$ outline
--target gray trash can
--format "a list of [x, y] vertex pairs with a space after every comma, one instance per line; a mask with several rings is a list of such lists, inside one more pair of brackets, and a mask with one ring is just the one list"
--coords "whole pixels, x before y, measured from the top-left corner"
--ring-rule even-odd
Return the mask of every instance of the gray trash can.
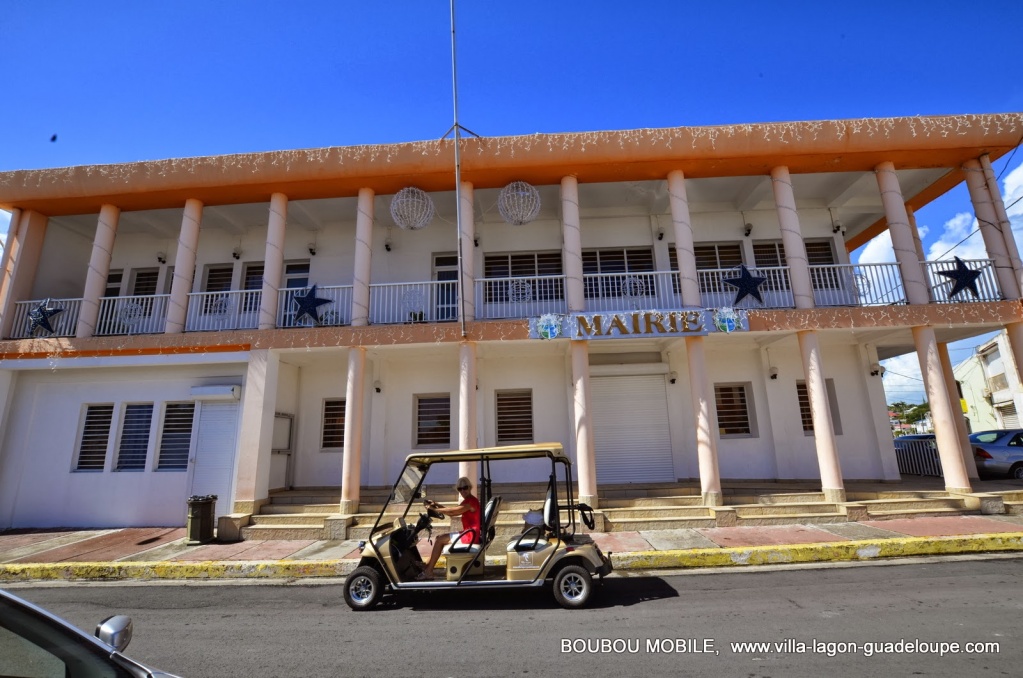
[[218, 495], [208, 495], [202, 496], [194, 495], [189, 497], [187, 501], [188, 509], [186, 527], [187, 544], [205, 544], [214, 540], [214, 527], [215, 505]]

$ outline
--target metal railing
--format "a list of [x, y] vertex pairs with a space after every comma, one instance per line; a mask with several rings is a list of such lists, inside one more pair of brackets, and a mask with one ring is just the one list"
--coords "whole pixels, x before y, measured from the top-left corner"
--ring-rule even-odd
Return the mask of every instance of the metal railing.
[[609, 311], [613, 312], [676, 307], [681, 303], [677, 273], [661, 271], [605, 274], [584, 274], [583, 281], [585, 302], [587, 311]]
[[480, 279], [475, 280], [476, 318], [484, 319], [522, 318], [542, 315], [546, 313], [565, 313], [568, 305], [565, 300], [564, 275], [552, 276], [516, 277]]
[[375, 284], [370, 285], [370, 300], [369, 319], [371, 324], [399, 324], [458, 321], [458, 281], [426, 281], [428, 282]]
[[[79, 314], [83, 300], [79, 298], [75, 299], [55, 299], [51, 298], [16, 302], [13, 309], [14, 315], [9, 339], [22, 339], [34, 336], [70, 337], [75, 336]], [[49, 309], [61, 308], [62, 312], [49, 317], [48, 321], [54, 332], [50, 335], [43, 329], [32, 332], [29, 312], [48, 302]]]
[[166, 313], [170, 295], [138, 295], [122, 297], [104, 297], [100, 299], [98, 318], [94, 334], [99, 336], [145, 334], [163, 333], [166, 325]]
[[931, 439], [916, 439], [910, 440], [896, 441], [896, 456], [900, 474], [943, 477], [943, 471], [935, 440]]
[[905, 303], [905, 295], [898, 263], [880, 263], [874, 264], [830, 265], [809, 265], [811, 281], [814, 293], [815, 305], [820, 307], [835, 306], [873, 306]]
[[[353, 286], [318, 286], [316, 292], [317, 298], [330, 299], [332, 303], [322, 305], [317, 308], [319, 319], [319, 326], [338, 326], [351, 324], [351, 315]], [[288, 288], [279, 290], [278, 308], [276, 323], [277, 328], [306, 327], [317, 326], [308, 315], [304, 315], [296, 321], [298, 306], [294, 300], [294, 296], [303, 296], [309, 293], [310, 287], [304, 288]]]
[[954, 303], [978, 301], [998, 301], [1003, 299], [998, 283], [992, 260], [988, 259], [964, 260], [963, 263], [972, 270], [979, 270], [980, 274], [974, 282], [979, 296], [975, 297], [968, 289], [957, 294], [954, 298], [948, 297], [956, 282], [945, 275], [939, 275], [939, 271], [950, 272], [956, 270], [956, 261], [928, 261], [924, 263], [932, 301], [936, 303]]
[[740, 268], [697, 270], [697, 277], [700, 288], [702, 306], [707, 308], [722, 307], [733, 307], [745, 309], [766, 308], [794, 308], [794, 302], [790, 284], [788, 267], [748, 268], [751, 275], [766, 278], [765, 282], [759, 286], [759, 291], [764, 304], [759, 303], [749, 294], [736, 304], [737, 289], [724, 280], [731, 278], [739, 278]]
[[189, 293], [185, 331], [208, 331], [257, 328], [261, 295], [261, 290]]

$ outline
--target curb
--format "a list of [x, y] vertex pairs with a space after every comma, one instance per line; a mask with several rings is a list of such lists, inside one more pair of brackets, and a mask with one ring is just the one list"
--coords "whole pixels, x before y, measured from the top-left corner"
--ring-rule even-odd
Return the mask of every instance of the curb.
[[[774, 564], [855, 561], [871, 561], [888, 558], [978, 553], [1023, 551], [1023, 533], [999, 533], [963, 536], [915, 537], [775, 546], [736, 547], [632, 552], [611, 555], [615, 570], [646, 570], [721, 567], [741, 567]], [[354, 570], [358, 560], [333, 560], [311, 561], [282, 560], [278, 561], [133, 562], [94, 562], [0, 565], [0, 582], [15, 582], [61, 580], [75, 581], [144, 580], [279, 579], [342, 577]]]

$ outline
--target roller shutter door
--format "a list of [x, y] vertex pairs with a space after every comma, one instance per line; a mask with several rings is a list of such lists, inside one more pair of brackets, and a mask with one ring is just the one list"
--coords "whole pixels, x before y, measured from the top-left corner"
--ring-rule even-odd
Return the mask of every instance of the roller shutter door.
[[215, 507], [217, 517], [231, 513], [233, 508], [232, 493], [235, 456], [236, 452], [239, 405], [235, 403], [205, 403], [201, 403], [191, 490], [191, 495], [207, 495], [214, 494], [218, 497]]
[[597, 481], [601, 484], [639, 482], [675, 482], [667, 411], [665, 381], [663, 375], [595, 377], [591, 379], [591, 392]]

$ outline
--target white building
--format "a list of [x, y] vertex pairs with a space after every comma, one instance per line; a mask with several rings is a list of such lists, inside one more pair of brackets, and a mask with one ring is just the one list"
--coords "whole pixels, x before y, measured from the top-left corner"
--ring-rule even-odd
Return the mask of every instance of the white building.
[[960, 385], [962, 396], [968, 411], [966, 416], [971, 431], [1018, 428], [1020, 424], [1019, 412], [1023, 411], [1023, 387], [1007, 334], [1002, 331], [992, 339], [976, 348], [975, 353], [954, 368], [955, 376]]
[[[915, 350], [921, 358], [948, 490], [968, 493], [974, 476], [946, 343], [1005, 328], [1013, 355], [1023, 348], [1023, 314], [1019, 302], [1023, 265], [1012, 237], [990, 165], [1023, 136], [1023, 115], [1000, 114], [740, 125], [463, 140], [461, 210], [456, 210], [452, 141], [319, 149], [0, 173], [0, 207], [14, 212], [0, 283], [0, 527], [181, 525], [188, 495], [215, 493], [218, 510], [242, 524], [283, 487], [340, 487], [342, 516], [357, 512], [363, 487], [390, 485], [406, 454], [418, 448], [469, 448], [532, 440], [563, 442], [575, 461], [581, 499], [599, 506], [600, 485], [697, 479], [705, 505], [722, 503], [721, 479], [815, 479], [830, 501], [844, 501], [846, 479], [899, 480], [878, 361]], [[965, 180], [970, 187], [990, 258], [969, 262], [925, 261], [912, 212]], [[522, 226], [502, 219], [503, 188], [516, 180], [537, 188], [539, 212]], [[899, 263], [852, 266], [847, 253], [888, 228]], [[524, 221], [535, 196], [520, 185], [503, 210]], [[405, 230], [394, 219], [426, 215], [427, 198], [437, 211], [426, 228]], [[304, 315], [294, 300], [311, 284], [321, 303]]]

